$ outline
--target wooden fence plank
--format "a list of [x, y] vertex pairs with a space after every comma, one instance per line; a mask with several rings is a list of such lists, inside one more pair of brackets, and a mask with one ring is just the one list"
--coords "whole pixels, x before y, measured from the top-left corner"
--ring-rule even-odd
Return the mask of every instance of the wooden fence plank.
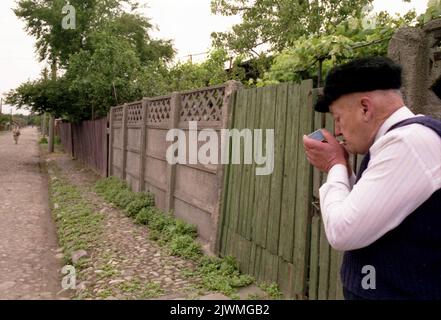
[[255, 250], [255, 257], [254, 264], [255, 266], [254, 271], [254, 275], [256, 279], [258, 282], [262, 282], [263, 280], [264, 269], [263, 271], [261, 267], [262, 257], [262, 252], [263, 252], [262, 248], [258, 245], [256, 243]]
[[[271, 183], [271, 176], [259, 176], [255, 178], [259, 180], [259, 181], [257, 201], [256, 201], [258, 216], [256, 220], [256, 231], [254, 234], [254, 239], [262, 248], [266, 248], [267, 229], [269, 216], [269, 210]], [[274, 129], [274, 124], [276, 100], [276, 91], [275, 86], [270, 86], [262, 89], [264, 91], [261, 120], [261, 128], [263, 131], [263, 136], [266, 136], [265, 129]], [[266, 144], [264, 142], [262, 155], [266, 155]]]
[[330, 259], [330, 247], [327, 240], [324, 228], [323, 223], [321, 224], [320, 245], [319, 278], [318, 299], [323, 300], [328, 299], [329, 279]]
[[286, 122], [288, 91], [288, 84], [283, 84], [277, 87], [277, 91], [275, 117], [274, 128], [274, 169], [271, 175], [272, 180], [271, 182], [268, 227], [266, 244], [267, 242], [267, 247], [271, 254], [278, 255], [281, 216], [282, 200], [284, 189], [283, 181], [285, 156], [286, 134]]
[[250, 274], [251, 273], [249, 267], [250, 267], [251, 253], [251, 242], [246, 239], [242, 237], [241, 238], [242, 246], [241, 255], [241, 259], [240, 263], [242, 272], [246, 274]]
[[[240, 183], [241, 183], [240, 196], [238, 215], [239, 219], [238, 224], [237, 231], [241, 236], [245, 236], [248, 221], [247, 202], [246, 200], [250, 191], [250, 178], [251, 165], [245, 163], [245, 154], [248, 142], [244, 140], [241, 149], [241, 157], [240, 174], [241, 178]], [[244, 129], [249, 130], [249, 124], [252, 120], [251, 109], [252, 109], [251, 100], [252, 94], [251, 90], [245, 90], [245, 98], [243, 112], [244, 113], [241, 118], [240, 126], [240, 130]], [[252, 150], [251, 155], [252, 157]]]
[[[304, 186], [302, 190], [296, 193], [295, 239], [295, 245], [293, 255], [293, 263], [297, 270], [294, 276], [294, 292], [302, 297], [306, 294], [307, 266], [307, 262], [309, 255], [309, 248], [308, 239], [310, 223], [310, 211], [312, 196], [311, 192], [312, 184], [312, 169], [304, 154], [303, 147], [299, 151], [297, 159], [299, 173], [297, 180], [300, 186]], [[301, 118], [299, 137], [309, 133], [313, 127], [312, 91], [312, 81], [303, 81], [301, 87], [301, 107], [300, 120]]]
[[339, 254], [340, 253], [335, 250], [331, 249], [330, 264], [330, 269], [329, 288], [328, 299], [331, 300], [336, 300], [337, 296], [337, 290], [338, 282], [340, 281], [339, 272], [340, 265], [339, 264]]
[[280, 290], [284, 296], [285, 297], [290, 297], [291, 295], [292, 272], [292, 265], [281, 257], [279, 255], [278, 270], [278, 278], [277, 282]]
[[343, 252], [339, 252], [338, 257], [338, 264], [339, 268], [338, 273], [338, 278], [336, 292], [336, 299], [339, 300], [344, 300], [343, 289], [340, 273], [343, 257]]
[[[248, 193], [243, 201], [246, 201], [246, 209], [247, 215], [246, 219], [245, 236], [248, 240], [252, 240], [252, 234], [256, 216], [254, 209], [255, 196], [256, 178], [256, 165], [253, 157], [253, 163], [250, 167]], [[252, 130], [259, 129], [261, 109], [262, 98], [262, 90], [256, 89], [250, 89], [251, 97], [251, 102], [249, 106], [251, 110], [249, 110], [250, 114], [250, 120], [248, 124]], [[254, 156], [254, 146], [253, 144], [253, 154]]]
[[300, 110], [303, 106], [300, 105], [300, 87], [297, 85], [290, 85], [288, 91], [287, 111], [286, 138], [285, 137], [286, 145], [283, 184], [284, 186], [280, 222], [280, 239], [279, 254], [287, 261], [292, 263], [293, 259], [294, 233], [295, 208], [296, 196], [297, 192], [302, 188], [298, 186], [297, 178], [298, 172], [297, 159], [300, 145], [299, 138]]
[[249, 264], [248, 269], [248, 273], [254, 276], [255, 276], [256, 272], [255, 273], [256, 257], [256, 247], [257, 247], [255, 243], [253, 242], [251, 242], [251, 248]]
[[309, 281], [309, 290], [308, 295], [310, 300], [317, 300], [318, 298], [319, 264], [320, 254], [319, 256], [320, 236], [320, 229], [321, 221], [320, 216], [316, 215], [312, 217], [311, 232], [310, 260]]
[[[238, 226], [240, 219], [240, 203], [241, 187], [242, 169], [240, 164], [232, 164], [231, 169], [232, 173], [231, 186], [234, 190], [231, 196], [232, 200], [230, 209], [231, 213], [230, 212], [231, 218], [230, 223], [232, 231], [238, 232]], [[234, 123], [233, 128], [240, 130], [244, 122], [244, 117], [246, 117], [247, 90], [242, 90], [237, 93], [237, 101], [235, 107], [235, 112]], [[232, 153], [234, 153], [234, 148], [232, 148]], [[231, 154], [232, 159], [235, 154]]]
[[[219, 251], [225, 256], [229, 255], [228, 249], [229, 233], [229, 228], [231, 220], [232, 209], [232, 197], [235, 191], [233, 181], [233, 168], [231, 162], [231, 145], [229, 145], [229, 153], [228, 164], [225, 165], [224, 180], [224, 189], [223, 193], [224, 195], [222, 203], [221, 212], [222, 212], [219, 223], [221, 229], [218, 231], [221, 235], [221, 239], [219, 239], [220, 246]], [[231, 113], [231, 126], [233, 126], [235, 121], [237, 100], [239, 92], [235, 92], [231, 97], [232, 101], [231, 104], [232, 108]]]

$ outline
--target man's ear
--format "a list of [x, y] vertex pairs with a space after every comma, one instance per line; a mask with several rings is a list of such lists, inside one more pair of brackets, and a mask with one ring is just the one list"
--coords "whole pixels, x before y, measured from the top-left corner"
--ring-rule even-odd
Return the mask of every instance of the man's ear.
[[368, 97], [366, 96], [362, 96], [360, 102], [360, 107], [362, 114], [362, 116], [363, 120], [368, 121], [372, 119], [373, 115], [373, 104], [372, 100]]

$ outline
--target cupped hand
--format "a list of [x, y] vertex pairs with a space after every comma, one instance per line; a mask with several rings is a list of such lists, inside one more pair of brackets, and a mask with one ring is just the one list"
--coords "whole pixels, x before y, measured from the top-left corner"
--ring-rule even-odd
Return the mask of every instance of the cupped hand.
[[316, 168], [323, 172], [328, 173], [332, 167], [338, 164], [344, 165], [349, 168], [348, 162], [349, 154], [345, 149], [331, 133], [325, 129], [321, 129], [322, 132], [327, 142], [322, 142], [312, 139], [307, 136], [303, 136], [303, 140], [304, 146], [308, 161]]

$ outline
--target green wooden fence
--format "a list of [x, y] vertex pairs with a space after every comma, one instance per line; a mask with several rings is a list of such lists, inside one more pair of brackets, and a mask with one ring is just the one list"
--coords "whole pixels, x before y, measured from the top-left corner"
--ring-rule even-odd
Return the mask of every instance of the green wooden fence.
[[302, 137], [316, 129], [326, 127], [333, 133], [333, 121], [329, 115], [325, 116], [314, 112], [312, 107], [318, 92], [312, 88], [312, 81], [308, 80], [298, 84], [284, 84], [255, 89], [246, 89], [238, 91], [234, 98], [230, 128], [245, 129], [274, 129], [274, 171], [272, 175], [264, 176], [256, 176], [255, 171], [256, 165], [244, 165], [242, 148], [241, 165], [230, 164], [225, 167], [223, 197], [218, 236], [219, 253], [223, 256], [231, 255], [237, 258], [241, 271], [255, 276], [259, 282], [276, 282], [286, 297], [297, 299], [342, 299], [342, 291], [339, 274], [342, 255], [331, 248], [327, 241], [320, 215], [318, 203], [318, 188], [326, 180], [326, 176], [313, 169], [306, 159], [303, 148]]

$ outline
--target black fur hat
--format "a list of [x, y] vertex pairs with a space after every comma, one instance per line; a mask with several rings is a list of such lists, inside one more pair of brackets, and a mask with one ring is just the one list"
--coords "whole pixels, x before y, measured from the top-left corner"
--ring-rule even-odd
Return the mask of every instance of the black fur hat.
[[361, 92], [366, 92], [378, 90], [400, 89], [402, 84], [402, 67], [391, 60], [391, 59], [383, 57], [370, 57], [366, 58], [355, 59], [346, 64], [336, 67], [330, 71], [326, 79], [324, 90], [324, 95], [319, 98], [315, 106], [316, 112], [329, 112], [329, 106], [340, 97], [346, 94]]

